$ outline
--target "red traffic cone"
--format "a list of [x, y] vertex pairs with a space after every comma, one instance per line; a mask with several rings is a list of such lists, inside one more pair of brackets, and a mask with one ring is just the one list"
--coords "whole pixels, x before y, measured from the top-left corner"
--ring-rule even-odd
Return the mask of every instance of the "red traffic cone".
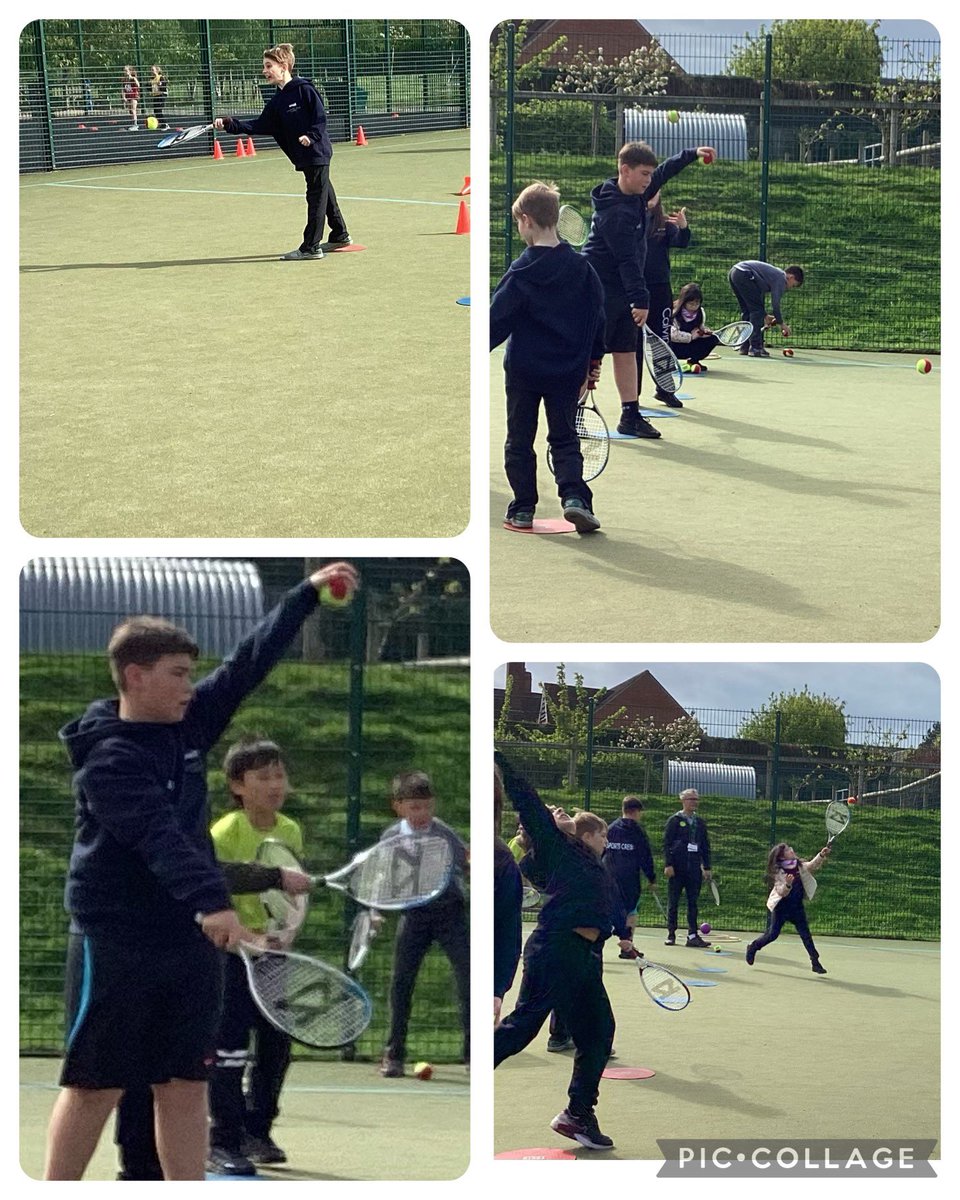
[[471, 194], [471, 179], [469, 175], [464, 177], [464, 182], [462, 187], [459, 192], [455, 193], [458, 196], [465, 196]]
[[254, 142], [251, 135], [247, 140], [245, 151], [247, 156], [255, 156], [256, 152]]
[[355, 144], [358, 146], [366, 146], [368, 143], [362, 125], [358, 127]]
[[470, 233], [470, 220], [469, 209], [465, 201], [461, 200], [459, 207], [457, 223], [455, 234], [466, 234]]
[[235, 153], [237, 157], [245, 157], [246, 155], [242, 138], [238, 138]]
[[213, 158], [216, 160], [222, 160], [224, 157], [223, 151], [219, 141], [214, 139]]

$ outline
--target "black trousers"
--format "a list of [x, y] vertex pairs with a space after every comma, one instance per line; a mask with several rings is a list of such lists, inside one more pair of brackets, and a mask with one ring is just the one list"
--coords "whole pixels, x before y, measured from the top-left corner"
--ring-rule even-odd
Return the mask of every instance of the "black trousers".
[[384, 1055], [400, 1061], [405, 1060], [407, 1035], [414, 987], [421, 964], [432, 945], [437, 943], [450, 961], [454, 973], [464, 1040], [464, 1061], [470, 1061], [470, 955], [469, 929], [463, 900], [452, 902], [435, 902], [406, 912], [401, 916], [394, 947], [394, 963], [390, 989], [390, 1027]]
[[494, 1066], [523, 1050], [537, 1035], [552, 1009], [575, 1042], [573, 1070], [568, 1090], [570, 1112], [583, 1116], [592, 1111], [598, 1100], [600, 1079], [613, 1044], [615, 1021], [602, 978], [602, 960], [595, 944], [570, 931], [545, 933], [538, 929], [528, 938], [525, 949], [523, 974], [516, 1007], [494, 1031]]
[[765, 302], [766, 291], [753, 274], [733, 268], [729, 273], [728, 278], [740, 309], [741, 319], [751, 322], [753, 329], [750, 342], [751, 349], [761, 349], [763, 345]]
[[[647, 328], [675, 349], [670, 341], [670, 326], [672, 322], [672, 289], [669, 283], [647, 284], [650, 296], [648, 315], [645, 324]], [[642, 391], [642, 385], [645, 366], [643, 352], [643, 342], [641, 337], [637, 345], [638, 397]]]
[[576, 411], [582, 380], [570, 380], [554, 385], [537, 385], [508, 375], [506, 379], [507, 435], [504, 451], [504, 467], [514, 497], [506, 509], [508, 518], [519, 512], [533, 512], [539, 500], [537, 485], [537, 459], [534, 447], [538, 425], [539, 409], [542, 400], [547, 422], [547, 438], [552, 454], [557, 490], [562, 501], [577, 496], [592, 510], [592, 493], [583, 479], [583, 459], [575, 425]]
[[307, 220], [300, 249], [305, 252], [316, 250], [324, 240], [323, 235], [325, 222], [330, 225], [330, 237], [339, 237], [347, 232], [345, 221], [338, 205], [336, 195], [330, 179], [330, 164], [317, 164], [303, 168], [306, 186]]
[[692, 363], [702, 362], [719, 344], [718, 338], [713, 334], [701, 336], [688, 343], [670, 343], [674, 353], [678, 360], [686, 360]]
[[686, 893], [687, 918], [688, 934], [695, 935], [698, 930], [698, 901], [702, 883], [702, 875], [698, 865], [684, 873], [676, 872], [668, 881], [667, 922], [668, 934], [675, 935], [678, 924], [678, 912], [681, 893]]
[[[819, 962], [819, 955], [812, 937], [806, 917], [805, 907], [802, 899], [792, 900], [782, 899], [769, 914], [767, 930], [751, 943], [749, 949], [756, 952], [777, 939], [785, 923], [789, 922], [794, 925], [813, 964]], [[802, 889], [802, 885], [798, 882], [793, 885]]]

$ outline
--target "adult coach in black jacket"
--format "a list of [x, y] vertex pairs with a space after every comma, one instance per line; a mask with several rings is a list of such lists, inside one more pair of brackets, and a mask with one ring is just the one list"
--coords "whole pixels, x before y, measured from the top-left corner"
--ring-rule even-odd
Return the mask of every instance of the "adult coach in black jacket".
[[330, 164], [333, 152], [326, 126], [326, 114], [319, 92], [308, 80], [292, 75], [295, 59], [292, 44], [283, 44], [264, 51], [262, 74], [277, 90], [258, 118], [246, 121], [231, 117], [217, 117], [213, 124], [231, 133], [270, 135], [306, 180], [307, 222], [300, 247], [283, 255], [284, 260], [310, 260], [324, 257], [321, 247], [325, 220], [331, 227], [327, 245], [345, 245], [351, 242], [330, 178]]
[[664, 833], [665, 874], [668, 879], [668, 897], [667, 914], [668, 934], [664, 944], [674, 945], [677, 926], [680, 894], [686, 892], [688, 932], [686, 946], [705, 948], [710, 944], [701, 937], [698, 928], [698, 901], [702, 880], [710, 880], [711, 852], [706, 824], [697, 812], [699, 797], [697, 790], [690, 788], [680, 793], [681, 809], [668, 819]]
[[354, 590], [357, 572], [347, 563], [321, 568], [283, 600], [237, 648], [232, 657], [194, 687], [190, 673], [200, 650], [187, 632], [155, 617], [130, 618], [114, 631], [108, 655], [119, 698], [97, 701], [60, 733], [74, 767], [76, 830], [65, 893], [72, 931], [83, 939], [67, 981], [67, 1040], [58, 1095], [50, 1121], [45, 1179], [81, 1179], [107, 1119], [125, 1088], [151, 1084], [155, 1092], [158, 1149], [166, 1179], [203, 1179], [207, 1139], [207, 1075], [218, 1027], [222, 981], [219, 948], [228, 950], [247, 935], [231, 905], [224, 873], [215, 858], [208, 827], [205, 759], [241, 703], [279, 660], [318, 601], [318, 590], [335, 577]]

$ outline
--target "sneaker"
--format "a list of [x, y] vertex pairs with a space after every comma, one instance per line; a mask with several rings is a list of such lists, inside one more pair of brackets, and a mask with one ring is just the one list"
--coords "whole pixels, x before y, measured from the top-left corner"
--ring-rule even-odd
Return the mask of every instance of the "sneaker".
[[405, 1076], [405, 1064], [403, 1060], [395, 1059], [388, 1056], [383, 1056], [379, 1069], [381, 1076], [389, 1078], [398, 1078]]
[[819, 961], [812, 962], [812, 972], [819, 974], [825, 974], [828, 972], [826, 970]]
[[209, 1173], [240, 1177], [248, 1177], [257, 1175], [256, 1167], [253, 1162], [242, 1153], [236, 1153], [221, 1147], [211, 1146], [208, 1152], [206, 1168]]
[[655, 393], [655, 398], [670, 407], [679, 409], [683, 407], [683, 403], [677, 396], [658, 388]]
[[593, 532], [600, 528], [600, 521], [587, 506], [583, 500], [578, 497], [571, 497], [562, 501], [562, 512], [563, 518], [573, 524], [579, 533], [586, 533]]
[[675, 946], [675, 933], [668, 933], [667, 937], [665, 938], [664, 945], [667, 946]]
[[248, 1136], [244, 1145], [244, 1151], [246, 1156], [251, 1162], [264, 1165], [286, 1163], [288, 1158], [285, 1153], [268, 1135], [263, 1137]]
[[304, 260], [314, 260], [323, 258], [323, 251], [319, 248], [313, 251], [305, 251], [297, 249], [280, 256], [281, 260], [295, 261]]
[[138, 132], [140, 127], [136, 124], [128, 127], [127, 131], [132, 132]]
[[754, 963], [757, 951], [752, 943], [746, 948], [745, 957], [746, 963], [752, 966]]
[[612, 1045], [608, 1053], [608, 1060], [616, 1058], [617, 1054], [615, 1049]]
[[612, 1140], [601, 1132], [595, 1116], [592, 1112], [586, 1117], [575, 1116], [566, 1108], [550, 1122], [551, 1128], [560, 1135], [576, 1141], [581, 1145], [589, 1149], [604, 1150], [613, 1148], [614, 1144]]
[[353, 244], [351, 236], [345, 231], [341, 234], [332, 236], [328, 239], [326, 244], [330, 246], [343, 246]]
[[704, 949], [710, 947], [711, 943], [703, 939], [698, 933], [694, 935], [688, 935], [685, 945], [691, 948], [699, 948]]
[[508, 514], [505, 517], [505, 522], [519, 529], [532, 529], [534, 516], [533, 511], [521, 511], [512, 515]]
[[750, 347], [749, 342], [746, 342], [739, 347], [738, 348], [738, 353], [745, 356], [750, 353]]
[[574, 1043], [572, 1038], [568, 1036], [563, 1038], [559, 1038], [549, 1037], [547, 1044], [547, 1048], [548, 1052], [557, 1053], [563, 1052], [574, 1047]]
[[750, 357], [771, 357], [770, 352], [764, 348], [756, 349], [751, 348], [748, 353]]
[[632, 437], [657, 439], [661, 437], [661, 433], [645, 418], [639, 412], [633, 413], [622, 412], [617, 428], [618, 433]]

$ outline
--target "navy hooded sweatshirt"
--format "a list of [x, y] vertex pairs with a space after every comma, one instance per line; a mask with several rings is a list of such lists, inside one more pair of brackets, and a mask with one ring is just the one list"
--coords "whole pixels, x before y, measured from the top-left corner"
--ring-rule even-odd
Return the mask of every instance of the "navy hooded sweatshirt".
[[[257, 118], [245, 121], [230, 117], [224, 118], [224, 127], [228, 132], [252, 135], [269, 135], [275, 139], [281, 149], [299, 171], [308, 166], [327, 164], [331, 161], [333, 152], [326, 126], [327, 118], [320, 94], [311, 82], [295, 75], [282, 89], [278, 89]], [[310, 146], [303, 146], [298, 139], [304, 134], [310, 138]]]
[[592, 267], [568, 244], [561, 242], [557, 247], [541, 246], [528, 247], [512, 264], [498, 284], [491, 299], [490, 322], [491, 350], [507, 340], [504, 368], [510, 375], [537, 382], [575, 379], [582, 382], [592, 359], [602, 359], [604, 348], [603, 290]]
[[317, 603], [316, 589], [307, 581], [289, 594], [213, 673], [198, 682], [182, 721], [172, 724], [121, 720], [116, 699], [93, 701], [83, 716], [67, 725], [60, 733], [74, 768], [75, 836], [64, 897], [73, 932], [92, 933], [159, 946], [176, 945], [202, 936], [194, 916], [231, 908], [228, 886], [210, 839], [205, 756], [220, 738], [238, 707], [282, 656]]
[[582, 252], [597, 272], [609, 300], [622, 293], [628, 306], [643, 309], [649, 307], [649, 294], [644, 276], [646, 252], [646, 202], [661, 189], [663, 184], [697, 159], [696, 149], [687, 149], [668, 159], [655, 169], [649, 186], [643, 194], [630, 195], [620, 191], [617, 177], [611, 178], [594, 188], [591, 194], [593, 213], [589, 235]]

